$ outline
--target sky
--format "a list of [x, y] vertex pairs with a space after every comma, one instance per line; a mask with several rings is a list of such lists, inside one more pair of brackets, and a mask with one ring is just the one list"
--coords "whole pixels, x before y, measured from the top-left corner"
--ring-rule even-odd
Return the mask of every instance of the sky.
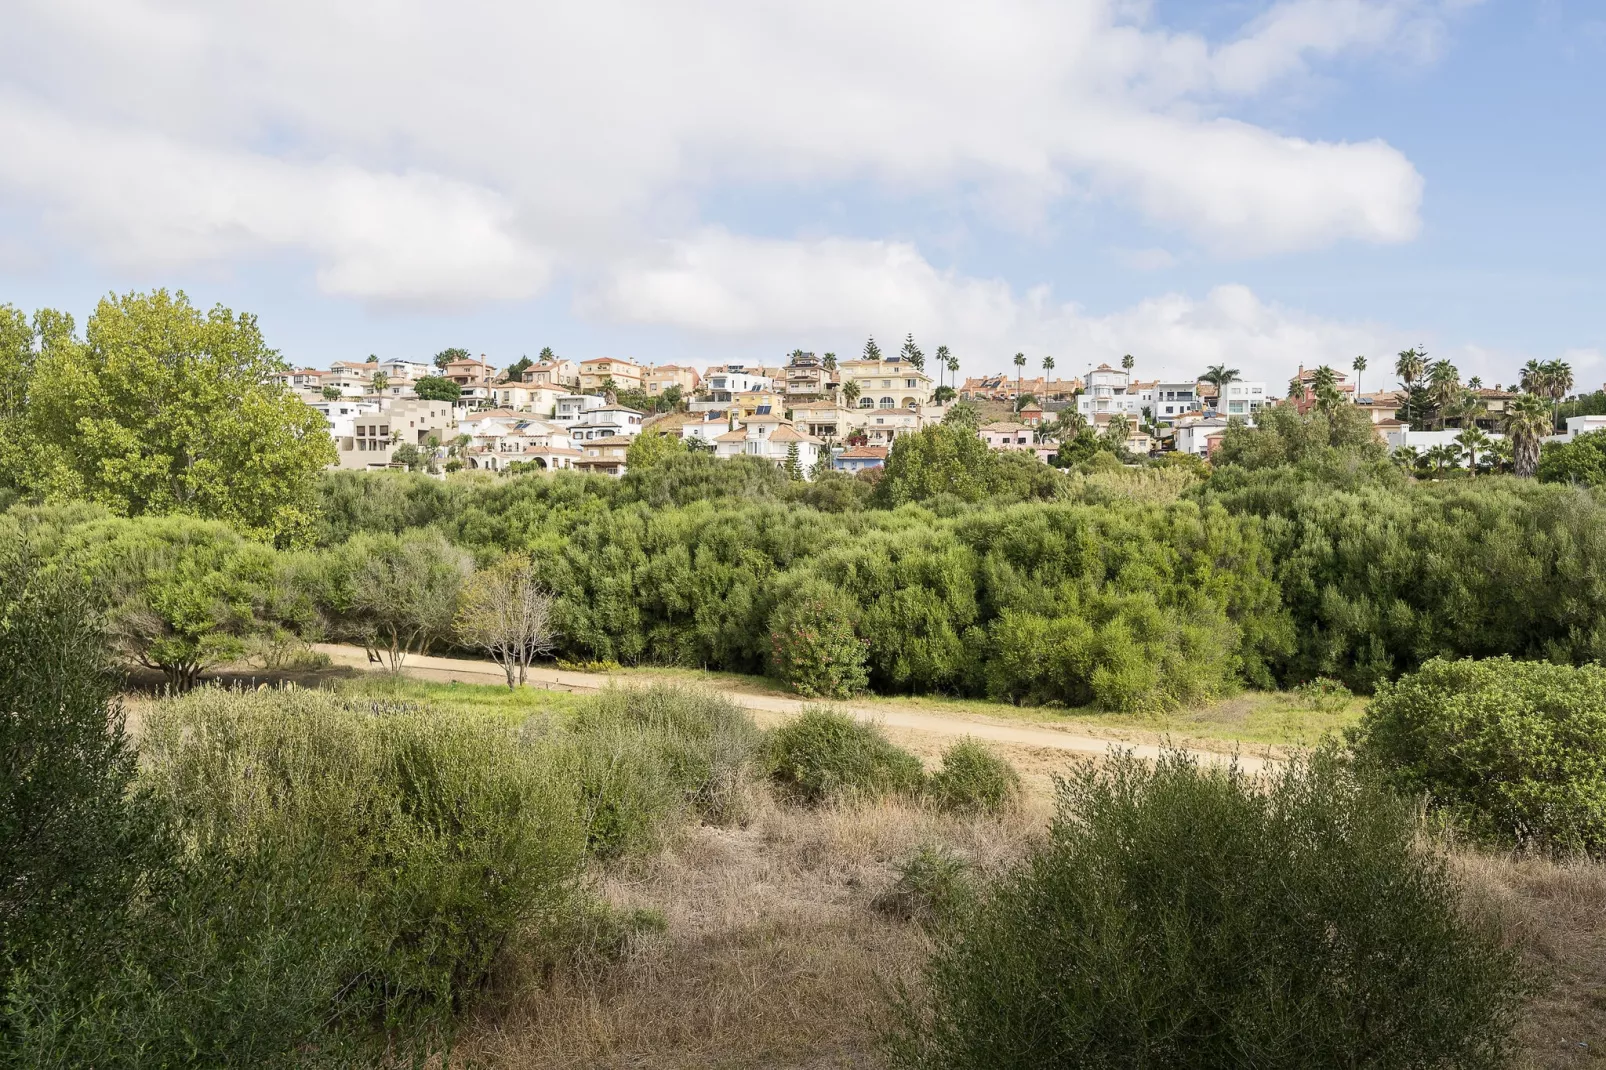
[[1391, 381], [1395, 352], [1416, 344], [1488, 383], [1510, 383], [1526, 359], [1568, 359], [1581, 389], [1606, 381], [1606, 5], [1597, 0], [736, 0], [521, 0], [278, 0], [271, 4], [145, 0], [5, 0], [0, 47], [0, 304], [67, 309], [82, 322], [102, 295], [163, 287], [258, 316], [269, 342], [296, 366], [368, 356], [419, 358], [458, 345], [501, 365], [549, 346], [573, 360], [608, 355], [652, 363], [777, 362], [795, 348], [853, 356], [871, 333], [890, 352], [911, 332], [927, 353], [946, 343], [970, 376], [1009, 369], [1016, 351], [1071, 375], [1131, 352], [1143, 377], [1190, 378], [1219, 362], [1280, 388], [1297, 367], [1369, 358], [1362, 385]]

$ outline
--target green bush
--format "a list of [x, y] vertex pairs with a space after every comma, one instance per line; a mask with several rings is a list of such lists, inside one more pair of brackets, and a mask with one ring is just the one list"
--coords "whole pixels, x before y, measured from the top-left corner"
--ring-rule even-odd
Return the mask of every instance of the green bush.
[[659, 685], [648, 688], [609, 689], [579, 713], [572, 727], [573, 756], [579, 775], [591, 853], [603, 859], [643, 853], [660, 843], [663, 833], [689, 812], [718, 825], [741, 816], [745, 789], [761, 756], [762, 734], [745, 711], [726, 698], [710, 691]]
[[1606, 852], [1606, 669], [1596, 664], [1579, 668], [1499, 658], [1484, 660], [1431, 660], [1417, 672], [1379, 690], [1352, 737], [1361, 760], [1402, 790], [1424, 794], [1479, 833], [1504, 841], [1599, 855]]
[[1062, 782], [1050, 841], [988, 891], [930, 959], [919, 995], [903, 994], [889, 1052], [898, 1067], [1001, 1070], [1063, 1066], [1268, 1067], [1502, 1066], [1523, 989], [1513, 953], [1503, 949], [1493, 921], [1469, 920], [1441, 858], [1418, 849], [1408, 810], [1390, 794], [1356, 778], [1329, 751], [1288, 765], [1262, 786], [1235, 769], [1201, 768], [1178, 753], [1147, 766], [1128, 753]]
[[802, 714], [772, 731], [770, 754], [771, 778], [787, 795], [803, 803], [816, 804], [880, 798], [890, 794], [917, 795], [926, 779], [920, 759], [890, 742], [879, 727], [823, 707], [806, 707]]
[[944, 924], [958, 920], [975, 899], [976, 885], [971, 869], [964, 860], [942, 848], [927, 845], [921, 847], [899, 865], [897, 881], [873, 900], [875, 908], [900, 919], [925, 924]]
[[821, 585], [807, 588], [777, 610], [769, 622], [772, 671], [801, 695], [845, 699], [865, 689], [868, 683], [865, 642], [858, 638], [853, 625], [859, 609], [852, 599]]
[[987, 747], [971, 739], [965, 739], [951, 746], [943, 753], [940, 769], [929, 778], [927, 793], [937, 806], [945, 810], [960, 812], [999, 812], [1014, 803], [1020, 791], [1020, 778], [1012, 765]]
[[270, 916], [283, 909], [289, 932], [266, 939], [327, 939], [326, 928], [351, 933], [351, 947], [328, 980], [324, 1016], [381, 1014], [388, 1018], [455, 1006], [472, 997], [501, 947], [532, 925], [547, 923], [570, 906], [582, 859], [582, 836], [573, 789], [550, 754], [520, 743], [513, 729], [483, 717], [430, 709], [357, 703], [306, 690], [238, 693], [209, 689], [159, 707], [148, 723], [144, 780], [175, 816], [188, 863], [204, 882], [234, 882], [218, 909], [259, 902]]
[[[115, 703], [116, 680], [108, 667], [103, 636], [89, 612], [86, 592], [63, 576], [46, 572], [26, 547], [0, 547], [0, 866], [0, 1066], [36, 1065], [42, 1050], [33, 1041], [55, 1016], [70, 1016], [73, 1005], [88, 1001], [131, 930], [127, 906], [143, 879], [161, 870], [166, 856], [159, 814], [134, 788], [135, 752], [124, 733], [122, 709]], [[47, 988], [59, 999], [41, 999]]]

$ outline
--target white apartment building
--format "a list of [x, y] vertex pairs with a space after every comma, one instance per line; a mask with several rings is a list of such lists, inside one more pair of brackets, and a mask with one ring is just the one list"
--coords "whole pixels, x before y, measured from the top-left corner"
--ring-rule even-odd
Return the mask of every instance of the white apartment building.
[[364, 403], [353, 405], [343, 400], [312, 406], [324, 412], [337, 448], [337, 466], [344, 469], [384, 468], [390, 465], [396, 447], [402, 444], [421, 446], [442, 442], [451, 435], [456, 426], [456, 412], [451, 403], [413, 399], [387, 399], [380, 404]]
[[425, 377], [439, 374], [432, 364], [401, 359], [382, 360], [376, 365], [369, 365], [370, 368], [376, 368], [394, 380], [398, 379], [412, 381]]
[[815, 437], [799, 431], [778, 417], [767, 416], [753, 418], [714, 439], [716, 455], [724, 459], [742, 455], [760, 457], [779, 467], [785, 465], [796, 446], [797, 461], [806, 477], [810, 474], [818, 460], [823, 443]]
[[1560, 434], [1548, 437], [1545, 441], [1552, 442], [1570, 442], [1579, 435], [1606, 430], [1606, 415], [1582, 415], [1568, 417], [1566, 421], [1567, 430]]
[[499, 383], [490, 388], [491, 401], [496, 407], [551, 417], [556, 411], [558, 400], [568, 394], [562, 389], [526, 383]]
[[1209, 456], [1211, 439], [1218, 440], [1224, 434], [1229, 422], [1225, 417], [1216, 416], [1188, 420], [1177, 424], [1173, 433], [1173, 445], [1177, 452], [1202, 457]]

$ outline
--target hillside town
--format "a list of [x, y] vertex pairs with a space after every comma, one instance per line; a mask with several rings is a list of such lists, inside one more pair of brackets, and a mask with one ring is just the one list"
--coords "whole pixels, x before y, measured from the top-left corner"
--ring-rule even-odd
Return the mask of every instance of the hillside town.
[[[910, 338], [900, 353], [883, 355], [872, 339], [857, 360], [797, 350], [777, 364], [649, 365], [607, 356], [572, 362], [550, 352], [502, 368], [453, 349], [428, 362], [375, 357], [283, 372], [282, 381], [325, 417], [342, 469], [410, 468], [441, 475], [460, 470], [498, 472], [573, 470], [617, 477], [626, 473], [628, 448], [642, 434], [668, 435], [714, 457], [754, 456], [807, 478], [826, 470], [855, 474], [883, 466], [896, 440], [947, 419], [959, 403], [969, 406], [980, 438], [992, 450], [1026, 452], [1052, 464], [1064, 443], [1085, 431], [1136, 458], [1175, 453], [1210, 459], [1234, 423], [1251, 428], [1267, 406], [1292, 405], [1300, 413], [1338, 402], [1364, 413], [1389, 452], [1428, 464], [1457, 464], [1468, 448], [1500, 454], [1502, 417], [1519, 391], [1456, 381], [1454, 397], [1438, 393], [1439, 427], [1413, 427], [1411, 388], [1362, 390], [1363, 357], [1351, 374], [1324, 366], [1297, 368], [1283, 393], [1220, 365], [1195, 380], [1140, 379], [1133, 356], [1089, 367], [1081, 376], [1052, 377], [1054, 358], [1044, 358], [1042, 374], [1026, 378], [1020, 356], [1016, 372], [958, 379], [959, 363], [942, 347], [928, 375], [926, 358]], [[1554, 442], [1606, 427], [1606, 416], [1572, 416]]]

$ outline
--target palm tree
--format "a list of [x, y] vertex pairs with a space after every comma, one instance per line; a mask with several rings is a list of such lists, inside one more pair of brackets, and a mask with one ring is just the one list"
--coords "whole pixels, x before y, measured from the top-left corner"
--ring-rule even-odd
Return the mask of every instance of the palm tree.
[[1398, 465], [1408, 470], [1417, 467], [1421, 460], [1421, 455], [1419, 449], [1409, 445], [1397, 448], [1393, 453], [1391, 459]]
[[842, 395], [847, 404], [850, 409], [854, 407], [860, 395], [861, 391], [860, 387], [858, 383], [850, 380], [841, 388]]
[[1217, 403], [1218, 407], [1226, 385], [1240, 379], [1240, 371], [1235, 368], [1228, 368], [1223, 363], [1209, 367], [1205, 373], [1198, 377], [1199, 381], [1211, 383], [1217, 389]]
[[959, 371], [960, 365], [959, 359], [953, 355], [949, 355], [947, 362], [948, 370], [953, 377], [950, 381], [957, 386], [957, 376]]
[[1513, 447], [1512, 440], [1506, 436], [1492, 440], [1488, 453], [1494, 460], [1496, 468], [1500, 470], [1510, 470], [1513, 460]]
[[1552, 415], [1542, 397], [1536, 393], [1526, 392], [1521, 394], [1508, 406], [1505, 416], [1505, 431], [1512, 444], [1514, 468], [1516, 475], [1523, 478], [1533, 478], [1537, 469], [1542, 441], [1553, 428]]
[[1055, 362], [1053, 356], [1044, 356], [1042, 359], [1042, 365], [1044, 372], [1044, 393], [1048, 393], [1048, 378], [1055, 366]]
[[1118, 447], [1123, 447], [1131, 433], [1131, 423], [1126, 414], [1119, 412], [1111, 416], [1106, 429], [1106, 438]]
[[1459, 457], [1459, 452], [1452, 446], [1442, 444], [1431, 447], [1423, 456], [1423, 460], [1433, 466], [1435, 477], [1441, 473], [1445, 464]]
[[372, 375], [370, 384], [371, 388], [374, 393], [383, 393], [388, 387], [388, 375], [382, 371], [377, 371]]
[[1337, 387], [1337, 374], [1334, 369], [1326, 365], [1321, 365], [1312, 374], [1311, 387], [1316, 399], [1317, 407], [1325, 412], [1330, 412], [1342, 402], [1342, 396]]
[[1480, 376], [1473, 376], [1468, 380], [1466, 385], [1470, 390], [1477, 391], [1482, 389], [1483, 384]]
[[1027, 362], [1027, 359], [1023, 353], [1018, 352], [1013, 359], [1013, 363], [1017, 369], [1017, 381], [1016, 410], [1019, 411], [1022, 390], [1021, 381], [1022, 370]]
[[1463, 429], [1457, 437], [1456, 443], [1460, 450], [1468, 455], [1470, 472], [1475, 477], [1480, 453], [1488, 450], [1491, 445], [1491, 441], [1483, 431], [1474, 425]]
[[1135, 358], [1130, 354], [1125, 354], [1122, 359], [1122, 368], [1129, 373], [1132, 371], [1135, 365]]
[[1530, 359], [1519, 372], [1519, 384], [1522, 391], [1537, 394], [1545, 394], [1549, 392], [1547, 366], [1535, 359]]
[[1424, 375], [1426, 368], [1426, 350], [1421, 346], [1402, 351], [1398, 354], [1395, 371], [1407, 391], [1407, 423], [1414, 423], [1414, 416], [1412, 405], [1411, 390], [1414, 383]]
[[1363, 355], [1357, 355], [1351, 365], [1356, 373], [1356, 382], [1355, 395], [1357, 402], [1361, 395], [1361, 376], [1367, 366], [1367, 358]]
[[1433, 363], [1428, 371], [1428, 382], [1430, 395], [1437, 411], [1440, 429], [1444, 428], [1446, 411], [1460, 397], [1461, 387], [1458, 370], [1448, 360], [1440, 360]]
[[[1554, 360], [1545, 363], [1546, 380], [1553, 405], [1553, 413], [1559, 414], [1559, 404], [1573, 386], [1573, 376], [1569, 363], [1559, 360]], [[1559, 424], [1559, 418], [1553, 421], [1553, 429]]]
[[939, 388], [941, 387], [943, 374], [947, 368], [950, 361], [950, 351], [946, 345], [939, 345], [936, 350], [934, 356], [937, 369], [939, 373]]
[[829, 372], [835, 372], [837, 368], [837, 355], [833, 352], [826, 352], [823, 356], [823, 366], [825, 371]]

